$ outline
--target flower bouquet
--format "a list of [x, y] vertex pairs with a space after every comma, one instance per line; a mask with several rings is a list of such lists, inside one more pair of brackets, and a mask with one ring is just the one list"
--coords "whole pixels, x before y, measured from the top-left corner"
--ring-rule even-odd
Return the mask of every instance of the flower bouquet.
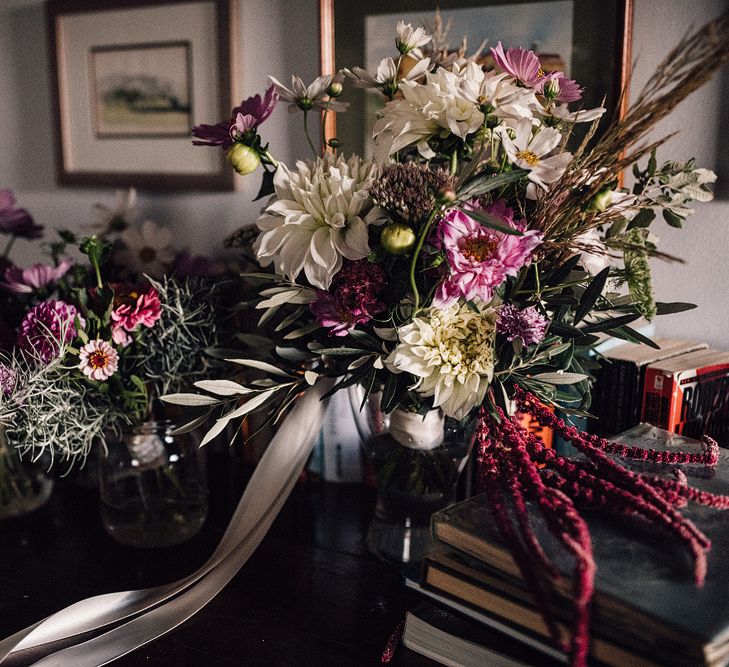
[[[127, 529], [140, 512], [137, 501], [146, 506], [145, 519], [149, 524], [153, 493], [163, 497], [166, 513], [175, 513], [180, 524], [180, 502], [194, 514], [197, 531], [206, 513], [206, 491], [195, 444], [175, 438], [174, 426], [160, 410], [159, 395], [185, 387], [210, 372], [210, 363], [202, 352], [218, 343], [217, 287], [208, 279], [175, 274], [160, 258], [165, 245], [159, 245], [155, 267], [151, 248], [137, 254], [148, 263], [134, 263], [131, 243], [107, 240], [108, 230], [100, 230], [100, 235], [79, 239], [66, 230], [47, 246], [52, 264], [21, 268], [8, 263], [0, 288], [9, 307], [2, 312], [4, 329], [16, 334], [0, 360], [0, 421], [9, 447], [24, 458], [47, 457], [70, 470], [77, 462], [83, 465], [93, 449], [100, 449], [101, 496], [105, 525], [117, 538], [113, 527], [124, 519]], [[88, 261], [75, 263], [66, 256], [75, 244]], [[133, 227], [121, 228], [122, 216], [113, 211], [117, 232], [132, 231]], [[161, 539], [159, 531], [147, 530], [156, 539]], [[119, 254], [127, 252], [127, 261], [118, 261]], [[144, 222], [142, 232], [154, 223]]]
[[[648, 131], [729, 58], [729, 16], [724, 16], [688, 37], [667, 57], [625, 114], [597, 133], [605, 108], [581, 108], [582, 86], [561, 72], [544, 72], [536, 53], [499, 44], [490, 50], [496, 68], [487, 72], [472, 55], [443, 47], [443, 36], [399, 22], [394, 40], [398, 51], [372, 74], [356, 66], [306, 84], [294, 76], [290, 88], [273, 79], [267, 94], [245, 100], [228, 121], [193, 129], [199, 143], [223, 147], [235, 170], [244, 175], [262, 165], [266, 174], [262, 191], [272, 195], [258, 221], [258, 233], [250, 249], [263, 270], [247, 277], [254, 286], [253, 303], [270, 332], [266, 344], [235, 363], [262, 371], [266, 377], [243, 385], [222, 379], [198, 385], [208, 393], [167, 395], [166, 401], [223, 411], [201, 442], [209, 442], [233, 419], [261, 410], [276, 422], [301, 391], [320, 382], [334, 383], [327, 394], [359, 386], [363, 408], [374, 395], [380, 425], [389, 420], [388, 446], [432, 451], [444, 445], [443, 418], [462, 423], [478, 418], [479, 473], [493, 513], [537, 599], [551, 571], [526, 517], [526, 501], [535, 501], [555, 536], [576, 559], [574, 636], [568, 646], [547, 614], [555, 641], [570, 652], [575, 665], [586, 661], [588, 613], [594, 574], [589, 532], [578, 510], [596, 505], [617, 515], [634, 514], [660, 526], [686, 545], [695, 558], [697, 583], [703, 579], [708, 539], [680, 515], [683, 486], [629, 472], [619, 460], [634, 457], [662, 462], [716, 463], [716, 444], [706, 439], [706, 453], [696, 457], [633, 450], [581, 433], [553, 412], [588, 416], [596, 345], [607, 337], [653, 345], [640, 331], [640, 321], [692, 307], [654, 299], [649, 258], [675, 259], [660, 252], [653, 230], [659, 220], [678, 228], [692, 211], [692, 201], [710, 201], [714, 174], [689, 161], [658, 164], [657, 151], [663, 140], [648, 140]], [[321, 133], [313, 140], [308, 121], [345, 108], [342, 96], [346, 81], [370, 89], [385, 102], [374, 124], [374, 161], [345, 153], [341, 140]], [[278, 97], [303, 114], [303, 124], [313, 155], [291, 167], [276, 162], [259, 134]], [[546, 449], [512, 417], [514, 405], [562, 432], [583, 455], [572, 461]], [[422, 476], [394, 474], [392, 459], [389, 478], [401, 480], [399, 490], [422, 483]], [[630, 185], [623, 174], [633, 167]]]

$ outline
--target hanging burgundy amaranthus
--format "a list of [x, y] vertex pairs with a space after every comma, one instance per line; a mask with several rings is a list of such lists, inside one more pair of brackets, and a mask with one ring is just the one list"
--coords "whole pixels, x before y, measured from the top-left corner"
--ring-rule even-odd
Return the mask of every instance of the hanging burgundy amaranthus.
[[[517, 387], [514, 399], [519, 410], [533, 416], [541, 425], [550, 427], [570, 442], [586, 458], [581, 460], [567, 458], [544, 446], [536, 436], [526, 431], [515, 417], [508, 417], [497, 407], [500, 422], [482, 412], [478, 435], [480, 484], [487, 497], [495, 522], [535, 600], [555, 644], [570, 655], [573, 666], [585, 665], [589, 649], [589, 608], [594, 586], [595, 566], [588, 526], [577, 509], [596, 509], [617, 516], [638, 516], [666, 530], [690, 550], [694, 559], [695, 584], [702, 585], [706, 574], [706, 556], [711, 541], [678, 510], [690, 501], [719, 509], [729, 509], [729, 496], [719, 496], [689, 487], [685, 474], [677, 469], [673, 480], [628, 470], [618, 461], [627, 459], [667, 464], [697, 464], [713, 468], [718, 462], [719, 450], [715, 440], [703, 438], [703, 451], [696, 453], [662, 451], [629, 446], [584, 433], [567, 424], [529, 392]], [[550, 531], [575, 558], [574, 595], [575, 619], [571, 643], [564, 640], [555, 620], [549, 612], [543, 572], [548, 580], [555, 581], [560, 575], [543, 550], [530, 524], [526, 501], [535, 503]]]

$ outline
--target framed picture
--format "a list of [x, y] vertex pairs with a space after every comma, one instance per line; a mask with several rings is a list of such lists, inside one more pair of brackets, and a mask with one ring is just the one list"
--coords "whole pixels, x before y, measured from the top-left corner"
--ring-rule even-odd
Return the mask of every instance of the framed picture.
[[233, 172], [226, 167], [223, 152], [196, 150], [191, 141], [191, 126], [226, 118], [235, 103], [232, 94], [232, 33], [236, 0], [50, 0], [46, 4], [56, 112], [57, 164], [58, 184], [66, 185], [115, 186], [160, 189], [193, 189], [222, 190], [233, 189]]
[[[585, 87], [583, 102], [586, 108], [598, 106], [605, 100], [608, 111], [601, 124], [605, 125], [621, 111], [626, 99], [620, 95], [627, 85], [631, 62], [632, 0], [367, 0], [320, 0], [320, 16], [322, 72], [328, 74], [357, 64], [374, 73], [380, 60], [395, 53], [395, 24], [399, 20], [433, 29], [437, 8], [444, 26], [448, 27], [447, 40], [454, 51], [459, 47], [464, 36], [467, 40], [467, 53], [472, 53], [485, 41], [483, 64], [490, 66], [488, 48], [501, 41], [505, 47], [531, 48], [536, 51], [546, 71], [561, 70]], [[376, 109], [384, 103], [377, 95], [349, 86], [345, 100], [352, 102], [348, 113], [328, 115], [327, 136], [337, 136], [349, 152], [371, 156], [370, 128]]]

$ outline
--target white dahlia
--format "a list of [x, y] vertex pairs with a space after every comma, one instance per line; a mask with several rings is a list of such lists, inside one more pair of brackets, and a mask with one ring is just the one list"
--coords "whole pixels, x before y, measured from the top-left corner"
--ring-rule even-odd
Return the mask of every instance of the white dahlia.
[[262, 267], [273, 263], [276, 272], [294, 281], [302, 271], [313, 286], [327, 290], [334, 276], [342, 267], [343, 259], [356, 260], [366, 257], [370, 251], [368, 235], [368, 225], [382, 223], [385, 219], [382, 211], [376, 207], [368, 192], [370, 185], [380, 174], [380, 166], [355, 156], [348, 159], [328, 155], [315, 161], [298, 161], [294, 171], [281, 164], [274, 177], [275, 197], [259, 218], [257, 223], [260, 233], [252, 247]]
[[399, 343], [386, 360], [386, 366], [393, 372], [408, 372], [420, 379], [413, 387], [421, 396], [434, 396], [434, 407], [440, 407], [446, 415], [459, 419], [465, 417], [471, 409], [480, 404], [493, 377], [494, 365], [494, 347], [496, 314], [491, 309], [480, 314], [467, 304], [456, 302], [447, 307], [427, 309], [410, 323], [398, 329]]

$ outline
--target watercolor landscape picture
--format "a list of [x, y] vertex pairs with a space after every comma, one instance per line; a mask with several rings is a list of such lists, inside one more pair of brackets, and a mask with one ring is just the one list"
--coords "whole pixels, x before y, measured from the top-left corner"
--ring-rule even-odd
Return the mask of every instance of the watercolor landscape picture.
[[186, 42], [96, 47], [91, 49], [91, 70], [92, 98], [94, 102], [95, 130], [97, 137], [109, 137], [158, 136], [167, 137], [188, 135], [191, 122], [190, 67], [190, 44]]

